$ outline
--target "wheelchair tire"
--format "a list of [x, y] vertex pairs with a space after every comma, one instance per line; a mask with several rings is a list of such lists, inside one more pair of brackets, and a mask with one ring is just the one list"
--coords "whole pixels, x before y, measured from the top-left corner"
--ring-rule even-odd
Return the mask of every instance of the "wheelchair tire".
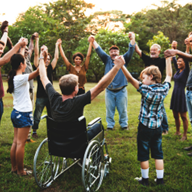
[[103, 150], [101, 146], [97, 140], [94, 140], [90, 142], [85, 152], [83, 160], [82, 173], [82, 180], [85, 190], [91, 192], [97, 191], [100, 187], [102, 183], [104, 175], [104, 157]]
[[[60, 161], [59, 162], [59, 157], [49, 155], [48, 144], [48, 140], [46, 137], [40, 144], [36, 151], [34, 158], [33, 175], [34, 173], [35, 180], [39, 187], [43, 189], [44, 188], [46, 188], [50, 186], [55, 176], [57, 175], [59, 167]], [[52, 162], [51, 160], [52, 158]]]

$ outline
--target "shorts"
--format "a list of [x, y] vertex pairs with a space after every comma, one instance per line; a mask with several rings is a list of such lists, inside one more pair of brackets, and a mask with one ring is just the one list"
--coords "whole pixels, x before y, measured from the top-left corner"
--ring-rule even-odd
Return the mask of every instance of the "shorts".
[[11, 118], [13, 125], [15, 128], [19, 128], [31, 126], [33, 125], [33, 117], [32, 112], [20, 112], [14, 109], [13, 110], [11, 114]]
[[151, 129], [141, 123], [139, 123], [138, 128], [137, 140], [138, 154], [138, 161], [145, 161], [149, 160], [149, 149], [151, 149], [151, 157], [155, 159], [163, 159], [162, 142], [162, 128], [160, 127], [156, 129]]

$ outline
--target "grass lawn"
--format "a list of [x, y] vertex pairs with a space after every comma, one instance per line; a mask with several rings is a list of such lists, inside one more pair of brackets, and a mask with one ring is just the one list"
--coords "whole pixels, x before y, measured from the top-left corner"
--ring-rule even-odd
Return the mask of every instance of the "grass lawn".
[[[118, 121], [119, 118], [116, 110], [115, 115], [115, 119], [116, 123], [113, 131], [105, 131], [105, 137], [107, 141], [109, 153], [112, 158], [112, 162], [109, 175], [105, 178], [99, 191], [104, 192], [116, 192], [139, 191], [156, 192], [160, 191], [175, 192], [187, 192], [192, 191], [192, 181], [191, 177], [192, 169], [192, 157], [187, 157], [187, 152], [183, 150], [183, 148], [192, 144], [191, 127], [189, 123], [188, 140], [184, 142], [180, 141], [180, 137], [174, 135], [175, 131], [175, 124], [172, 112], [169, 108], [173, 86], [164, 102], [169, 122], [169, 134], [164, 136], [163, 137], [163, 146], [165, 169], [164, 178], [166, 185], [164, 186], [156, 186], [154, 179], [156, 175], [154, 160], [150, 159], [149, 179], [150, 185], [148, 188], [141, 186], [133, 178], [141, 176], [140, 169], [140, 164], [137, 160], [137, 146], [136, 141], [137, 133], [138, 117], [140, 106], [140, 95], [131, 84], [127, 87], [128, 91], [128, 107], [129, 131], [121, 131]], [[19, 177], [10, 173], [11, 168], [10, 155], [10, 150], [13, 138], [13, 127], [10, 118], [13, 103], [11, 94], [6, 94], [3, 100], [4, 104], [4, 112], [0, 128], [0, 191], [11, 192], [17, 192], [28, 191], [32, 192], [41, 191], [36, 184], [33, 176]], [[81, 170], [79, 166], [75, 165], [63, 175], [53, 182], [51, 186], [43, 191], [50, 192], [48, 191], [65, 192], [83, 192], [84, 190], [81, 180]], [[104, 91], [93, 101], [91, 105], [86, 106], [84, 110], [84, 114], [88, 122], [97, 117], [101, 117], [105, 130], [106, 128], [106, 120]], [[39, 127], [38, 133], [39, 137], [35, 143], [26, 144], [25, 149], [25, 156], [24, 163], [25, 167], [32, 170], [33, 168], [33, 158], [36, 150], [41, 141], [46, 137], [46, 125], [45, 120], [42, 120]], [[86, 91], [95, 85], [94, 83], [86, 83]], [[57, 82], [54, 82], [54, 86], [59, 92], [59, 87]], [[7, 83], [4, 81], [4, 88], [7, 89]], [[42, 113], [46, 115], [46, 110]], [[181, 131], [183, 134], [183, 129], [181, 126]], [[36, 81], [35, 83], [35, 91], [36, 89]]]

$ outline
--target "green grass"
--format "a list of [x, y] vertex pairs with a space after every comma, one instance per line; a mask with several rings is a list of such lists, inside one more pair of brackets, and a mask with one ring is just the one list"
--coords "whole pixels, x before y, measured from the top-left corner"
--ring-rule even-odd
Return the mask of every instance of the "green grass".
[[[179, 141], [180, 137], [174, 136], [175, 130], [175, 124], [172, 112], [169, 108], [173, 86], [169, 92], [169, 94], [165, 100], [165, 106], [169, 123], [169, 134], [163, 137], [163, 147], [165, 167], [165, 178], [166, 186], [156, 186], [153, 179], [156, 178], [156, 174], [154, 160], [150, 159], [149, 179], [150, 185], [148, 188], [139, 185], [133, 178], [140, 176], [140, 164], [137, 160], [137, 146], [136, 141], [137, 133], [138, 117], [140, 106], [140, 94], [130, 85], [127, 87], [128, 91], [128, 105], [129, 131], [121, 131], [118, 121], [119, 118], [116, 110], [115, 115], [115, 123], [114, 131], [105, 132], [105, 137], [107, 141], [109, 153], [112, 158], [112, 162], [109, 175], [105, 178], [99, 191], [104, 192], [114, 192], [141, 191], [154, 192], [158, 191], [177, 192], [183, 191], [185, 192], [192, 191], [192, 183], [191, 176], [192, 170], [191, 157], [187, 157], [187, 152], [183, 150], [183, 147], [191, 145], [191, 127], [189, 123], [188, 140], [183, 142]], [[41, 191], [36, 184], [33, 176], [19, 177], [10, 173], [11, 168], [10, 155], [10, 150], [13, 138], [13, 127], [10, 119], [10, 115], [12, 110], [12, 97], [10, 94], [6, 94], [3, 100], [4, 104], [4, 112], [1, 124], [0, 131], [0, 191], [13, 192], [31, 191], [32, 192]], [[52, 183], [52, 185], [44, 191], [71, 192], [83, 192], [84, 190], [81, 180], [81, 171], [80, 167], [76, 165], [69, 170]], [[106, 114], [104, 93], [103, 91], [92, 103], [92, 104], [85, 107], [84, 114], [88, 122], [97, 117], [101, 117], [103, 124], [106, 130]], [[24, 164], [26, 168], [31, 169], [33, 168], [33, 158], [36, 150], [41, 141], [46, 137], [46, 125], [45, 120], [42, 120], [39, 127], [38, 133], [39, 137], [35, 143], [26, 144], [25, 149], [25, 155]], [[92, 83], [86, 83], [86, 91], [87, 91], [96, 84]], [[59, 92], [59, 87], [57, 82], [54, 82], [54, 86]], [[7, 83], [4, 81], [4, 88], [7, 89]], [[46, 115], [46, 110], [42, 113]], [[183, 132], [183, 128], [181, 126], [181, 132]], [[36, 89], [36, 82], [35, 84], [35, 91]]]

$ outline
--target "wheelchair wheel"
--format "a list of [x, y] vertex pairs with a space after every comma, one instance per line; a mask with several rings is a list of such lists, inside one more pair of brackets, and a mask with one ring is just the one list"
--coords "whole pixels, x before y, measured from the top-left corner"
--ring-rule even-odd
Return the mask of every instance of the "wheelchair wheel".
[[33, 171], [36, 183], [37, 183], [40, 188], [46, 188], [50, 186], [55, 176], [57, 175], [59, 167], [60, 162], [59, 157], [49, 155], [48, 144], [48, 140], [47, 138], [43, 140], [37, 149], [34, 158], [34, 162]]
[[83, 160], [82, 173], [82, 181], [86, 191], [93, 192], [93, 191], [97, 191], [99, 188], [101, 186], [104, 175], [104, 159], [102, 147], [100, 145], [98, 141], [94, 140], [90, 142], [85, 152]]

